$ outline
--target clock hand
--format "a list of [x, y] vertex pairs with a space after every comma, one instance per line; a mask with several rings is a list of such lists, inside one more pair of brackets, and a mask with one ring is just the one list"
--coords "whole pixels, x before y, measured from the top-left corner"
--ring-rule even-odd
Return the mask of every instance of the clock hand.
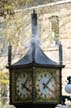
[[50, 82], [52, 78], [51, 78], [47, 81], [46, 85]]
[[52, 78], [50, 78], [47, 82], [47, 83], [42, 82], [44, 83], [41, 83], [45, 86], [43, 88], [45, 89], [50, 81], [51, 81]]
[[30, 92], [30, 89], [27, 87], [26, 86], [23, 82], [22, 85], [22, 90], [24, 88], [28, 91]]
[[24, 83], [25, 86], [28, 80], [28, 77], [27, 77]]
[[52, 92], [54, 92], [47, 84], [43, 83], [44, 87], [43, 86], [44, 89], [47, 88]]
[[43, 87], [45, 90], [46, 86], [46, 85], [43, 81], [42, 85], [43, 83]]
[[21, 83], [22, 87], [22, 89], [25, 88], [25, 84], [23, 83]]
[[48, 86], [46, 85], [47, 88], [52, 92], [54, 92], [54, 90], [53, 90]]
[[28, 80], [28, 76], [25, 81], [26, 82], [22, 82], [22, 90], [24, 88]]
[[27, 87], [25, 85], [25, 89], [30, 92], [31, 90]]

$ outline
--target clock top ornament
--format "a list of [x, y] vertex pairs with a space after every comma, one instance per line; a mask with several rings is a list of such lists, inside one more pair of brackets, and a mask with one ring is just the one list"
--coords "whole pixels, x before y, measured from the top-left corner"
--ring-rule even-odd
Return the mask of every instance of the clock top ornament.
[[32, 30], [32, 34], [31, 47], [28, 51], [26, 55], [20, 60], [14, 64], [11, 65], [11, 45], [9, 46], [8, 59], [8, 65], [7, 67], [10, 71], [10, 103], [14, 105], [18, 108], [24, 108], [22, 107], [29, 105], [27, 104], [33, 105], [37, 105], [37, 108], [43, 107], [47, 107], [48, 104], [48, 108], [53, 108], [59, 103], [61, 98], [60, 98], [62, 94], [61, 93], [61, 69], [65, 66], [63, 65], [62, 64], [62, 46], [63, 45], [59, 44], [59, 56], [60, 62], [58, 63], [54, 61], [45, 55], [41, 48], [40, 49], [40, 44], [38, 36], [37, 18], [37, 14], [36, 14], [34, 9], [32, 15], [31, 13]]

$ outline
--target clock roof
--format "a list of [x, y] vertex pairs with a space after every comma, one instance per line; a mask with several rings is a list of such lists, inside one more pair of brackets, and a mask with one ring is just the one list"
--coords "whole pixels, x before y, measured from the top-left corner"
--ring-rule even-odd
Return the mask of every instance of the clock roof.
[[58, 64], [45, 55], [41, 48], [37, 45], [37, 46], [36, 48], [34, 43], [34, 49], [32, 44], [32, 47], [31, 45], [32, 48], [30, 48], [25, 56], [20, 60], [16, 63], [13, 65], [22, 65], [31, 63], [42, 64], [48, 64], [46, 65], [50, 64], [54, 65], [58, 65]]
[[26, 55], [21, 59], [19, 61], [12, 65], [9, 66], [12, 67], [20, 67], [18, 66], [23, 67], [26, 65], [28, 66], [34, 64], [32, 65], [40, 66], [45, 67], [43, 66], [50, 67], [55, 67], [53, 68], [57, 67], [55, 68], [63, 67], [63, 65], [61, 65], [61, 64], [54, 61], [44, 54], [44, 53], [40, 47], [40, 44], [37, 32], [37, 13], [36, 15], [35, 11], [33, 11], [32, 18], [32, 37], [31, 46], [28, 51]]
[[[54, 61], [50, 58], [44, 54], [44, 53], [40, 47], [40, 45], [35, 43], [31, 43], [31, 49], [30, 47], [26, 55], [21, 59], [17, 62], [14, 64], [10, 66], [13, 67], [17, 67], [22, 66], [23, 67], [27, 65], [28, 66], [34, 64], [32, 65], [40, 66], [45, 67], [43, 66], [50, 67], [54, 67], [59, 68], [64, 66], [59, 64], [61, 63], [58, 63]], [[38, 43], [38, 42], [37, 41], [37, 43]]]

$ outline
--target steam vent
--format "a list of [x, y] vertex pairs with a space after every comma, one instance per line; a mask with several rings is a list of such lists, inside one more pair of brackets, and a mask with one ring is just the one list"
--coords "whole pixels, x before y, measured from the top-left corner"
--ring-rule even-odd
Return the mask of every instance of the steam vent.
[[50, 58], [46, 56], [40, 47], [40, 44], [38, 36], [37, 28], [37, 15], [34, 9], [33, 12], [31, 15], [32, 28], [32, 32], [31, 49], [30, 47], [26, 55], [20, 60], [14, 64], [11, 65], [11, 46], [9, 46], [8, 59], [8, 67], [10, 74], [10, 104], [12, 104], [16, 106], [16, 108], [24, 108], [29, 107], [34, 108], [46, 108], [44, 107], [50, 108], [54, 108], [57, 104], [61, 103], [62, 90], [61, 87], [61, 71], [64, 66], [63, 64], [62, 66], [62, 46], [63, 45], [59, 44], [59, 63], [57, 63]]

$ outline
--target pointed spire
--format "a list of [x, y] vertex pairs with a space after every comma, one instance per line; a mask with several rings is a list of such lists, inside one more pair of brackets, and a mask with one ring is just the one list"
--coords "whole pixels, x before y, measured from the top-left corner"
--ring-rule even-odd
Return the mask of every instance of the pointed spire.
[[33, 63], [35, 60], [35, 45], [37, 33], [37, 12], [36, 14], [34, 9], [32, 15], [31, 13], [32, 26], [32, 57]]
[[11, 61], [12, 51], [12, 47], [10, 43], [9, 42], [8, 51], [8, 65], [10, 66], [11, 65]]
[[61, 66], [63, 61], [63, 56], [62, 45], [60, 41], [59, 46], [59, 60]]
[[34, 9], [32, 15], [31, 13], [32, 17], [32, 23], [33, 25], [37, 25], [37, 14]]
[[34, 37], [34, 39], [37, 33], [37, 12], [36, 14], [34, 9], [33, 12], [31, 15], [32, 27], [32, 37]]

